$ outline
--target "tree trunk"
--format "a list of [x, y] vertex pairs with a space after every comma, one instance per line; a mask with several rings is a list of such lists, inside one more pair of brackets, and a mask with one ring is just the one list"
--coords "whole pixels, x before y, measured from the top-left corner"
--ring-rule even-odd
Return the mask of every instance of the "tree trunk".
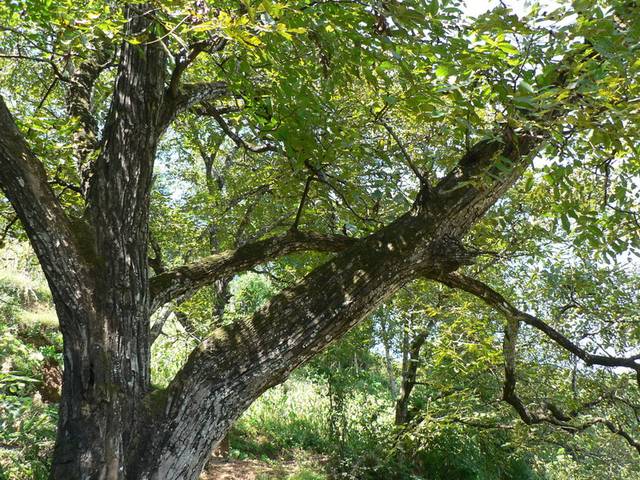
[[396, 402], [395, 413], [395, 421], [396, 425], [402, 425], [408, 423], [410, 419], [408, 410], [411, 394], [416, 384], [417, 371], [419, 363], [419, 359], [420, 351], [427, 338], [428, 331], [419, 333], [410, 343], [406, 356], [403, 356], [402, 375], [402, 380], [399, 397]]
[[[69, 308], [75, 297], [53, 295], [64, 339], [64, 378], [52, 472], [53, 479], [125, 479], [128, 475], [128, 455], [135, 440], [135, 430], [131, 429], [143, 412], [142, 398], [148, 393], [150, 378], [149, 294], [147, 253], [149, 201], [153, 167], [160, 132], [158, 127], [164, 88], [164, 50], [153, 42], [144, 48], [124, 42], [122, 46], [113, 99], [104, 128], [100, 152], [92, 166], [87, 195], [86, 217], [73, 222], [74, 239], [82, 254], [88, 273], [83, 279], [85, 298], [82, 308]], [[145, 33], [152, 26], [149, 4], [137, 4], [126, 7], [127, 23], [124, 34], [132, 38]]]
[[389, 387], [392, 398], [392, 400], [396, 400], [399, 394], [399, 390], [396, 379], [396, 375], [393, 366], [392, 350], [386, 314], [382, 313], [380, 317], [381, 335], [381, 340], [383, 345], [385, 365], [389, 382]]

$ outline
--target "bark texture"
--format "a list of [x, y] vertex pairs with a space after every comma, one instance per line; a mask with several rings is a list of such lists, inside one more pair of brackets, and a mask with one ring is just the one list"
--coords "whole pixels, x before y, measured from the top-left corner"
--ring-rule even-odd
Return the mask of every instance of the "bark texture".
[[[157, 129], [164, 87], [164, 52], [157, 43], [140, 47], [125, 42], [121, 49], [112, 105], [103, 132], [99, 154], [91, 167], [87, 198], [88, 209], [85, 218], [77, 219], [75, 227], [89, 274], [82, 281], [90, 290], [88, 297], [89, 308], [83, 312], [59, 315], [64, 337], [65, 369], [57, 439], [53, 465], [53, 478], [75, 478], [118, 479], [126, 476], [126, 454], [133, 436], [130, 427], [140, 413], [141, 400], [149, 388], [149, 306], [147, 260], [149, 191], [158, 138]], [[127, 23], [125, 34], [129, 37], [143, 36], [152, 24], [148, 5], [138, 4], [126, 8]]]

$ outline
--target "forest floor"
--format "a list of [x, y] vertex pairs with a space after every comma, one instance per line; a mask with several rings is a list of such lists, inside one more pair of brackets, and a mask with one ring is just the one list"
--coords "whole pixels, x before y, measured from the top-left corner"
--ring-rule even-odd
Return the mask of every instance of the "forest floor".
[[298, 467], [297, 463], [294, 461], [274, 463], [252, 459], [240, 460], [229, 460], [222, 459], [211, 461], [206, 471], [201, 475], [200, 480], [249, 480], [278, 479], [285, 478], [294, 473]]

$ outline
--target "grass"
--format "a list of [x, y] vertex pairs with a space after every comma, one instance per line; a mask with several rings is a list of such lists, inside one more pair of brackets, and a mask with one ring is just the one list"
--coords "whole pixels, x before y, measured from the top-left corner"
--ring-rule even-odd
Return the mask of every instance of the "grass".
[[293, 379], [268, 391], [248, 409], [238, 422], [231, 437], [231, 444], [237, 455], [241, 452], [255, 458], [287, 458], [294, 449], [304, 449], [319, 453], [325, 453], [330, 450], [332, 444], [326, 420], [329, 407], [328, 400], [319, 386], [301, 379]]
[[255, 480], [326, 480], [330, 478], [323, 472], [304, 467], [293, 473], [289, 474], [285, 472], [276, 470], [272, 472], [259, 474]]
[[58, 319], [55, 310], [48, 308], [39, 308], [35, 310], [20, 310], [17, 316], [17, 320], [23, 327], [30, 328], [36, 328], [38, 327], [46, 329], [57, 329], [59, 326]]

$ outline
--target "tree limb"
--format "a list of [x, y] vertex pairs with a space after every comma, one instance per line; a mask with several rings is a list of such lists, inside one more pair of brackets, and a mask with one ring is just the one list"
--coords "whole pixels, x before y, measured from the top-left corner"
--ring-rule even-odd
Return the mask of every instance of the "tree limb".
[[79, 298], [86, 286], [86, 265], [77, 247], [71, 223], [64, 212], [48, 183], [45, 170], [28, 146], [18, 129], [2, 97], [0, 97], [0, 186], [11, 203], [26, 232], [39, 259], [53, 293], [58, 298]]
[[179, 89], [177, 94], [171, 94], [170, 90], [166, 96], [160, 118], [158, 129], [160, 133], [164, 131], [179, 114], [199, 104], [215, 99], [224, 97], [229, 93], [227, 84], [223, 81], [215, 81], [193, 84], [185, 84]]
[[[576, 422], [578, 413], [567, 414], [551, 402], [545, 401], [543, 405], [544, 410], [537, 412], [530, 411], [524, 404], [516, 392], [516, 349], [518, 332], [520, 321], [513, 315], [508, 317], [503, 344], [503, 349], [505, 364], [505, 377], [503, 389], [503, 399], [513, 407], [524, 422], [528, 425], [547, 423], [557, 426], [572, 434], [583, 431], [600, 424], [604, 425], [610, 432], [621, 437], [640, 454], [640, 442], [636, 441], [630, 434], [607, 418], [597, 417], [580, 422]], [[583, 406], [590, 409], [592, 401]], [[550, 415], [544, 411], [548, 411]]]
[[298, 228], [302, 213], [303, 212], [311, 182], [313, 178], [312, 176], [308, 176], [306, 181], [302, 196], [297, 210], [295, 219], [293, 224], [291, 227], [292, 230], [297, 230]]
[[389, 124], [381, 120], [379, 122], [392, 137], [395, 141], [399, 148], [403, 156], [409, 167], [417, 178], [420, 180], [421, 184], [426, 185], [428, 188], [429, 183], [427, 178], [418, 168], [413, 161], [411, 157], [407, 151], [404, 145], [396, 133]]
[[96, 54], [74, 66], [72, 58], [68, 60], [72, 73], [68, 81], [68, 87], [65, 99], [68, 114], [77, 124], [73, 136], [74, 154], [76, 166], [81, 182], [81, 194], [86, 194], [90, 173], [89, 156], [98, 146], [98, 123], [92, 111], [92, 101], [94, 85], [102, 71], [108, 66], [111, 53], [108, 45], [101, 43], [97, 45]]
[[291, 231], [285, 234], [245, 245], [237, 249], [225, 251], [202, 259], [198, 261], [155, 276], [150, 279], [150, 286], [152, 297], [152, 311], [166, 303], [201, 287], [212, 283], [217, 279], [247, 270], [257, 265], [293, 252], [308, 250], [329, 251], [334, 252], [343, 250], [354, 244], [356, 240], [338, 235], [326, 235], [308, 232]]
[[451, 273], [434, 279], [450, 287], [466, 291], [479, 298], [497, 310], [510, 320], [521, 321], [539, 330], [556, 343], [582, 360], [588, 365], [598, 365], [608, 367], [623, 367], [632, 369], [640, 374], [640, 364], [636, 357], [622, 357], [591, 354], [546, 323], [540, 319], [516, 308], [501, 295], [489, 286], [480, 281], [465, 275], [456, 273]]

